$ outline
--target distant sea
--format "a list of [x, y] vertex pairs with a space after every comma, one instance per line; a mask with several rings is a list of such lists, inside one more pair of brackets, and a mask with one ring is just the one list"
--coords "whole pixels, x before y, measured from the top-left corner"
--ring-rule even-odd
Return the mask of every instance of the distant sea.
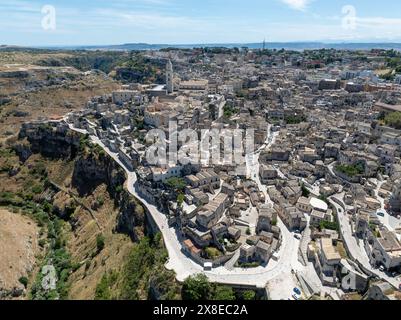
[[[207, 44], [209, 43], [199, 44], [157, 44], [135, 43], [127, 43], [129, 44], [96, 46], [70, 46], [48, 47], [40, 47], [44, 49], [62, 49], [85, 50], [109, 50], [114, 51], [137, 50], [157, 50], [169, 48], [188, 49], [210, 47], [236, 48], [246, 47], [250, 49], [263, 49], [263, 43], [215, 43]], [[354, 50], [360, 50], [383, 49], [389, 50], [392, 49], [401, 51], [401, 43], [335, 43], [313, 42], [272, 42], [264, 44], [266, 49], [275, 49], [280, 50], [280, 49], [300, 51], [306, 50], [323, 49]]]
[[[140, 51], [149, 50], [157, 50], [169, 48], [185, 49], [202, 48], [208, 47], [213, 48], [221, 47], [224, 48], [239, 48], [246, 47], [250, 49], [263, 49], [263, 43], [214, 43], [192, 44], [158, 44], [136, 43], [128, 43], [126, 44], [117, 45], [73, 46], [42, 46], [28, 47], [0, 45], [0, 50], [27, 49], [27, 48], [36, 49], [59, 50], [94, 50], [117, 51], [127, 51], [136, 50]], [[388, 50], [393, 49], [401, 52], [401, 43], [371, 42], [362, 43], [338, 42], [333, 43], [325, 42], [270, 42], [265, 44], [265, 49], [281, 49], [299, 51], [307, 50], [324, 49], [351, 50], [360, 50], [383, 49]]]

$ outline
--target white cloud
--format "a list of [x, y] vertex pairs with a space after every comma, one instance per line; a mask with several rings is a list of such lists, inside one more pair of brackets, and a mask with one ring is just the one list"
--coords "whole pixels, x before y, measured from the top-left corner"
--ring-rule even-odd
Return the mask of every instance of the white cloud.
[[307, 7], [309, 3], [310, 3], [314, 0], [280, 0], [291, 8], [295, 10], [299, 10], [302, 11], [306, 10]]

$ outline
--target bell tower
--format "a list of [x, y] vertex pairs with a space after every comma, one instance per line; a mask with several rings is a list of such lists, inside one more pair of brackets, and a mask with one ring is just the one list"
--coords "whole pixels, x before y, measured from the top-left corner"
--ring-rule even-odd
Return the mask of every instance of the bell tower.
[[168, 94], [173, 93], [174, 89], [173, 79], [174, 77], [173, 66], [171, 60], [168, 60], [166, 67], [166, 86]]

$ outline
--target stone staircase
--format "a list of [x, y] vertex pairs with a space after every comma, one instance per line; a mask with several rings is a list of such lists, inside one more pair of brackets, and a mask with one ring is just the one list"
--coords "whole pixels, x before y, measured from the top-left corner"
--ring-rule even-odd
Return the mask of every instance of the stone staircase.
[[307, 299], [308, 299], [312, 296], [320, 293], [320, 291], [319, 287], [307, 280], [302, 273], [298, 272], [297, 271], [296, 276], [304, 294], [306, 298]]
[[225, 268], [228, 270], [234, 270], [236, 262], [237, 262], [240, 256], [240, 250], [237, 250], [232, 258], [225, 264]]
[[308, 261], [307, 252], [308, 246], [310, 239], [311, 234], [311, 230], [309, 226], [307, 226], [307, 227], [304, 231], [301, 241], [299, 249], [299, 261], [305, 266], [306, 266]]

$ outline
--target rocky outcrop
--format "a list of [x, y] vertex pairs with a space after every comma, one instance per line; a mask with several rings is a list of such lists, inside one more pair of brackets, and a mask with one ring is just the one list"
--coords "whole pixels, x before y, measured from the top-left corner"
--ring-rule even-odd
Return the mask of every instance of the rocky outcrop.
[[6, 96], [0, 96], [0, 106], [4, 105], [10, 102], [11, 102], [11, 98], [10, 98]]
[[[19, 140], [27, 139], [30, 145], [30, 151], [34, 153], [40, 153], [46, 157], [55, 158], [67, 158], [74, 159], [78, 153], [80, 144], [80, 135], [74, 132], [70, 131], [68, 125], [62, 122], [44, 122], [42, 123], [27, 123], [23, 124], [19, 134]], [[26, 148], [24, 152], [27, 152]]]
[[27, 71], [3, 71], [5, 72], [0, 72], [0, 78], [13, 78], [24, 79], [30, 77], [30, 73]]
[[120, 212], [117, 223], [116, 228], [117, 232], [126, 234], [130, 235], [133, 240], [136, 241], [138, 240], [138, 235], [136, 231], [136, 228], [144, 226], [147, 227], [148, 223], [146, 222], [146, 218], [144, 209], [133, 196], [124, 190], [120, 196], [119, 202]]
[[[78, 190], [80, 196], [84, 197], [91, 194], [100, 184], [106, 184], [108, 192], [115, 203], [116, 207], [120, 208], [120, 213], [116, 222], [115, 230], [121, 233], [128, 234], [135, 242], [138, 238], [136, 230], [139, 228], [152, 230], [153, 226], [146, 218], [146, 213], [137, 200], [123, 188], [126, 178], [125, 172], [113, 159], [103, 152], [99, 152], [98, 148], [92, 146], [82, 152], [82, 141], [83, 136], [70, 130], [68, 126], [63, 122], [47, 122], [45, 123], [28, 123], [23, 125], [19, 135], [19, 141], [14, 145], [14, 149], [20, 157], [21, 161], [25, 161], [34, 153], [40, 153], [45, 156], [55, 159], [71, 159], [74, 163], [74, 169], [71, 182], [72, 186]], [[55, 203], [55, 207], [63, 218], [69, 217], [74, 210], [72, 204], [75, 201], [68, 201], [68, 205], [64, 206], [58, 199], [53, 199]], [[71, 218], [71, 223], [74, 228], [74, 222]]]
[[[24, 294], [25, 290], [22, 285], [19, 288], [15, 287], [10, 290], [0, 289], [0, 300], [5, 299], [7, 300], [11, 298], [16, 298], [20, 297]], [[1, 287], [1, 283], [0, 285]]]
[[31, 146], [29, 143], [19, 142], [15, 144], [14, 144], [13, 148], [20, 160], [20, 161], [24, 163], [25, 161], [29, 159], [29, 158], [32, 154]]
[[117, 192], [123, 185], [126, 178], [125, 173], [121, 167], [116, 164], [114, 160], [106, 155], [99, 155], [95, 153], [91, 153], [87, 155], [81, 155], [76, 159], [75, 164], [72, 185], [77, 188], [80, 194], [83, 195], [90, 193], [100, 184], [104, 183], [107, 185], [109, 193], [115, 198], [119, 192]]

